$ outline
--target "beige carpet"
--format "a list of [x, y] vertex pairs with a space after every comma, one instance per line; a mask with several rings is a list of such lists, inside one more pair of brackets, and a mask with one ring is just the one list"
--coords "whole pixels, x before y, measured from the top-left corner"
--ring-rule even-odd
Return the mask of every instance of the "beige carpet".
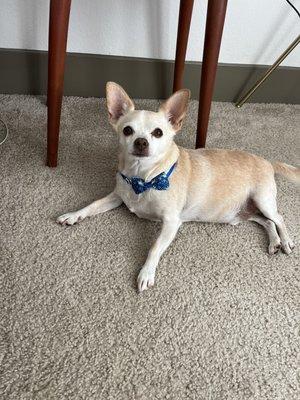
[[[299, 243], [290, 257], [281, 253], [272, 257], [267, 254], [267, 238], [265, 232], [253, 223], [233, 226], [193, 223], [185, 224], [160, 263], [154, 288], [138, 296], [135, 281], [150, 244], [159, 229], [159, 224], [139, 219], [122, 207], [69, 228], [56, 225], [54, 220], [61, 213], [76, 209], [108, 193], [114, 186], [117, 139], [107, 121], [104, 101], [96, 99], [66, 98], [64, 103], [61, 131], [59, 168], [55, 169], [45, 167], [46, 108], [42, 97], [4, 96], [0, 97], [0, 115], [7, 120], [10, 130], [9, 140], [0, 148], [1, 195], [0, 200], [1, 289], [1, 351], [0, 399], [86, 399], [121, 400], [125, 399], [270, 400], [295, 400], [300, 398], [299, 380], [300, 376], [299, 193], [294, 185], [279, 179], [279, 209], [284, 216], [291, 235]], [[217, 103], [213, 105], [208, 146], [246, 149], [269, 158], [296, 164], [299, 150], [300, 106], [251, 104], [237, 110], [231, 104]], [[192, 102], [183, 132], [178, 135], [178, 143], [192, 148], [195, 138], [196, 102]], [[139, 107], [153, 109], [158, 105], [156, 101], [137, 101]]]

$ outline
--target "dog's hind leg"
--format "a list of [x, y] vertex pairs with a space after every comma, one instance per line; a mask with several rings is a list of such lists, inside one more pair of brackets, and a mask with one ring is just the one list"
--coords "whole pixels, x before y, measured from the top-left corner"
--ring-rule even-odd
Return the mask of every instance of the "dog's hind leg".
[[253, 221], [259, 224], [264, 227], [267, 233], [269, 238], [269, 243], [268, 252], [271, 256], [272, 255], [276, 253], [280, 250], [281, 244], [280, 238], [276, 229], [276, 226], [274, 222], [262, 216], [258, 215], [253, 215], [248, 218], [249, 221]]
[[281, 248], [286, 254], [290, 254], [295, 245], [289, 236], [287, 229], [282, 216], [278, 213], [277, 209], [276, 198], [276, 187], [274, 181], [274, 187], [273, 185], [270, 187], [266, 186], [255, 193], [253, 198], [257, 207], [262, 214], [268, 219], [274, 222], [277, 228], [281, 241]]

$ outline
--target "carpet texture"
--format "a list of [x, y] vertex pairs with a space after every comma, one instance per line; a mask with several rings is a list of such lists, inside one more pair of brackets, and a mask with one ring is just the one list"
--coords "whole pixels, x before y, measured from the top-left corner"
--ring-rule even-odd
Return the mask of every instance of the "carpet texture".
[[[139, 219], [123, 206], [70, 228], [58, 226], [54, 221], [58, 215], [78, 208], [108, 193], [113, 188], [116, 165], [117, 138], [107, 122], [104, 99], [65, 98], [62, 115], [59, 166], [55, 169], [45, 168], [46, 107], [44, 98], [1, 95], [0, 100], [0, 115], [8, 122], [10, 133], [7, 143], [0, 147], [1, 203], [1, 285], [0, 398], [5, 400], [20, 399], [86, 399], [121, 400], [125, 399], [270, 400], [295, 400], [300, 398], [299, 377], [300, 330], [299, 259], [299, 193], [297, 188], [283, 179], [278, 180], [278, 203], [296, 247], [290, 256], [281, 253], [274, 256], [267, 255], [267, 236], [260, 226], [249, 222], [237, 226], [191, 223], [182, 226], [176, 239], [163, 257], [158, 268], [155, 288], [139, 295], [136, 291], [136, 277], [154, 237], [159, 233], [159, 223]], [[214, 103], [207, 146], [244, 149], [266, 157], [296, 164], [299, 148], [300, 106], [255, 104], [246, 105], [240, 110], [227, 103]], [[178, 134], [177, 143], [193, 148], [195, 138], [197, 103], [192, 101], [182, 134]], [[156, 109], [158, 102], [141, 100], [136, 102], [139, 108]]]

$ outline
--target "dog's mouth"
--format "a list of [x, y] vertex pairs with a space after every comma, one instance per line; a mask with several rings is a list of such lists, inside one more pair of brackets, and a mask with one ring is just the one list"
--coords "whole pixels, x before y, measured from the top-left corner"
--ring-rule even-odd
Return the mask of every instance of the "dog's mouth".
[[134, 151], [132, 154], [133, 156], [138, 157], [147, 157], [149, 156], [149, 152], [147, 151], [137, 152], [139, 151]]

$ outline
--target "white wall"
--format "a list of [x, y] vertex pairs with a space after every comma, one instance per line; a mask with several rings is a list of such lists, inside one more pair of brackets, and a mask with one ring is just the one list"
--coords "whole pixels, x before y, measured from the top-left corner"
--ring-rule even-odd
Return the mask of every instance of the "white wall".
[[[153, 58], [174, 59], [176, 39], [179, 0], [73, 0], [71, 11], [68, 46], [68, 51], [76, 52]], [[284, 0], [229, 0], [220, 58], [220, 62], [227, 63], [256, 64], [272, 64], [278, 56], [294, 39], [300, 33], [300, 19]], [[7, 48], [47, 50], [47, 43], [49, 0], [0, 0], [0, 47]], [[187, 56], [188, 60], [201, 61], [202, 51], [207, 0], [195, 0], [194, 10]], [[296, 66], [300, 67], [300, 46], [299, 45], [281, 65]], [[300, 0], [292, 0], [296, 6], [300, 9]]]

